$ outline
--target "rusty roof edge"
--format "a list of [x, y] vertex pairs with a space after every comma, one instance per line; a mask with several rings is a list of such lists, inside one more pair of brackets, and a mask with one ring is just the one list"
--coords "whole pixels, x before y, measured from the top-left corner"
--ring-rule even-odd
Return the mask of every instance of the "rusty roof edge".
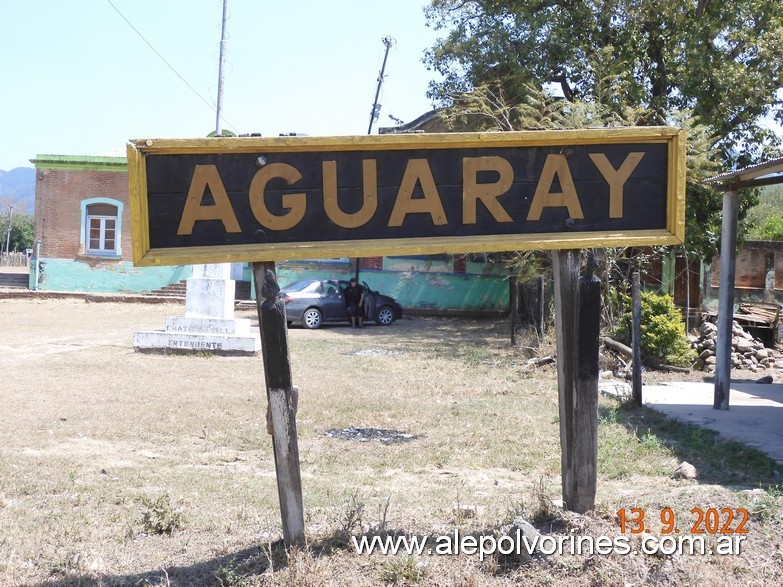
[[772, 160], [753, 165], [737, 170], [723, 173], [704, 180], [704, 183], [733, 183], [736, 181], [744, 181], [777, 174], [781, 174], [780, 183], [783, 183], [783, 156]]

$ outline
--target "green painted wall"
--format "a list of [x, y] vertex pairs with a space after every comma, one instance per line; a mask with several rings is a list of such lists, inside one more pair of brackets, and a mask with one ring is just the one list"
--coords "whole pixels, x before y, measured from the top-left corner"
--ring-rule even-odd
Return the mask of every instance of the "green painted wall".
[[[360, 282], [365, 281], [373, 289], [396, 298], [404, 308], [470, 311], [508, 311], [508, 280], [501, 275], [456, 274], [450, 273], [412, 271], [362, 270], [359, 275]], [[278, 281], [282, 287], [301, 279], [347, 279], [356, 274], [352, 266], [328, 266], [320, 267], [277, 264]]]
[[471, 274], [457, 274], [433, 272], [411, 272], [361, 271], [359, 281], [366, 281], [371, 288], [396, 298], [404, 308], [444, 310], [488, 311], [508, 311], [508, 282], [502, 277]]
[[[42, 258], [38, 289], [52, 291], [78, 291], [112, 293], [128, 293], [149, 291], [158, 289], [168, 284], [177, 282], [190, 276], [192, 269], [188, 266], [164, 267], [134, 267], [131, 262], [121, 262], [111, 263], [103, 262], [89, 263], [71, 260]], [[34, 286], [31, 279], [31, 289]]]
[[[366, 281], [371, 288], [396, 298], [404, 308], [471, 311], [508, 311], [508, 281], [501, 275], [458, 274], [430, 271], [361, 270], [360, 281]], [[43, 258], [41, 262], [41, 271], [38, 289], [46, 291], [78, 291], [112, 293], [129, 293], [150, 291], [187, 278], [191, 273], [191, 267], [135, 267], [129, 262], [102, 262], [91, 264], [72, 260]], [[300, 264], [285, 265], [279, 262], [277, 266], [278, 280], [282, 287], [301, 279], [347, 279], [355, 274], [354, 266], [346, 264]], [[252, 281], [249, 263], [244, 272], [245, 279]], [[31, 268], [30, 288], [34, 288], [34, 272]]]

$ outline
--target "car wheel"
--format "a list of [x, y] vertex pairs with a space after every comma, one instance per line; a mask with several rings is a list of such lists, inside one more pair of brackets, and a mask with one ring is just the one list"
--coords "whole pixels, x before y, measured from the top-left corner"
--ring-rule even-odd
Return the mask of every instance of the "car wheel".
[[304, 313], [302, 319], [302, 323], [306, 328], [311, 329], [318, 329], [322, 322], [322, 314], [320, 310], [316, 308], [308, 308]]
[[375, 321], [378, 325], [387, 326], [393, 323], [395, 320], [394, 314], [392, 310], [389, 306], [383, 306], [376, 311]]

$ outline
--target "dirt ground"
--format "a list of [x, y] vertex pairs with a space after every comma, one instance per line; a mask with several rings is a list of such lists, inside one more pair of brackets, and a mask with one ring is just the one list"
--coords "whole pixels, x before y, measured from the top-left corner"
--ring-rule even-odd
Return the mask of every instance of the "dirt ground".
[[[599, 483], [596, 511], [581, 517], [557, 509], [560, 484], [559, 421], [554, 367], [529, 368], [529, 350], [510, 347], [504, 321], [406, 318], [387, 328], [328, 326], [314, 332], [292, 327], [289, 333], [294, 382], [302, 390], [298, 426], [308, 548], [286, 555], [280, 547], [281, 530], [271, 441], [265, 430], [264, 378], [261, 358], [134, 353], [132, 339], [135, 330], [162, 329], [166, 316], [183, 316], [184, 305], [89, 303], [79, 299], [0, 299], [0, 585], [372, 585], [376, 584], [501, 585], [624, 585], [775, 585], [783, 583], [779, 471], [760, 456], [684, 429], [667, 429], [649, 412], [631, 412], [603, 397], [599, 428]], [[696, 509], [751, 510], [747, 546], [740, 555], [552, 556], [521, 564], [497, 556], [481, 562], [476, 556], [411, 557], [355, 554], [348, 538], [376, 533], [426, 537], [461, 532], [485, 535], [523, 514], [543, 533], [618, 536], [618, 511], [639, 508], [652, 520], [650, 531], [661, 537], [662, 513], [667, 507], [683, 521]], [[403, 443], [345, 440], [360, 429], [401, 432]], [[701, 474], [696, 481], [672, 477], [681, 460], [695, 462]], [[650, 380], [683, 379], [684, 373], [649, 373]], [[258, 322], [253, 310], [241, 310], [236, 316]], [[553, 352], [550, 340], [537, 353]]]

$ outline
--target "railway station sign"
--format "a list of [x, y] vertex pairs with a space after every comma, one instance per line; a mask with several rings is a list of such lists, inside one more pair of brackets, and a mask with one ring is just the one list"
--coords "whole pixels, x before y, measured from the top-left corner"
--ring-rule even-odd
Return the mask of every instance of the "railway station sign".
[[140, 266], [349, 257], [680, 244], [684, 236], [685, 180], [685, 132], [671, 127], [633, 127], [587, 130], [318, 137], [167, 139], [140, 139], [127, 143], [134, 263]]

